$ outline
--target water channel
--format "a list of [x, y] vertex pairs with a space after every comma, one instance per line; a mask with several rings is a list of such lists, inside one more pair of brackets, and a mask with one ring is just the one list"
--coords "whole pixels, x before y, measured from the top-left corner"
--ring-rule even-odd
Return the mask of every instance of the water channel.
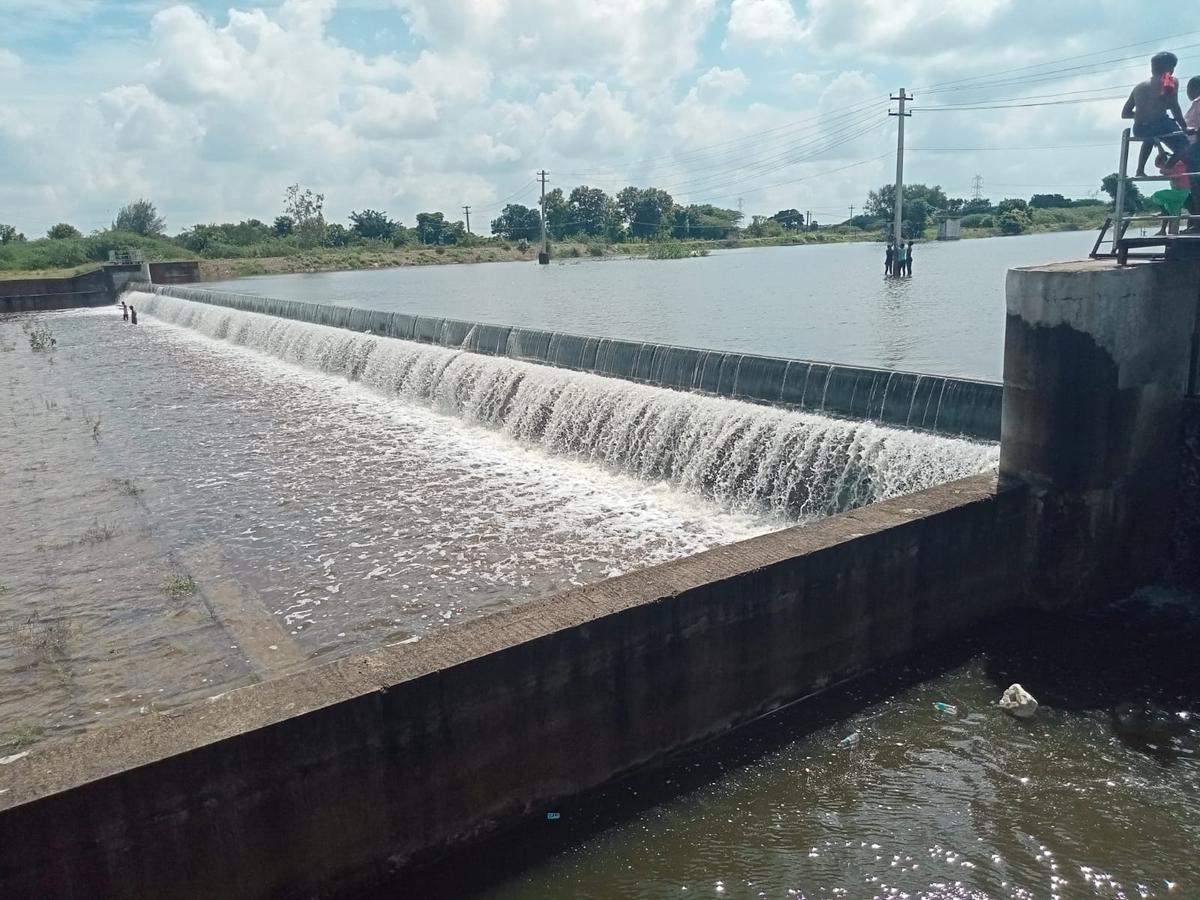
[[1085, 257], [1095, 235], [1072, 232], [918, 245], [912, 279], [884, 279], [882, 244], [853, 243], [715, 251], [708, 257], [665, 261], [638, 259], [559, 259], [547, 268], [515, 262], [256, 277], [210, 285], [218, 289], [580, 334], [999, 381], [1002, 361], [1005, 273], [1009, 268]]

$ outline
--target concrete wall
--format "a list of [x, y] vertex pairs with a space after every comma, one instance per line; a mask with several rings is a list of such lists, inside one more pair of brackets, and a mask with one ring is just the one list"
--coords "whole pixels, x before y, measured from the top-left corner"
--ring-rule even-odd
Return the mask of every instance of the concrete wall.
[[101, 731], [0, 767], [0, 897], [122, 898], [344, 896], [387, 882], [402, 897], [404, 866], [554, 807], [550, 804], [993, 615], [1019, 601], [1027, 502], [1023, 488], [997, 490], [993, 477], [980, 476], [712, 551], [530, 604], [428, 638], [229, 693], [217, 700]]
[[1200, 265], [1171, 261], [1122, 268], [1106, 260], [1013, 270], [1008, 274], [1001, 473], [1028, 483], [1033, 488], [1037, 554], [1031, 584], [1038, 603], [1046, 607], [1118, 599], [1161, 576], [1167, 561], [1176, 490], [1181, 418], [1200, 288]]
[[77, 307], [106, 305], [113, 302], [115, 296], [104, 269], [80, 275], [52, 278], [43, 278], [0, 280], [0, 313], [66, 309]]
[[155, 287], [156, 292], [187, 300], [487, 354], [496, 355], [659, 386], [853, 418], [983, 440], [998, 440], [1000, 432], [1001, 386], [989, 382], [684, 347], [583, 336], [328, 304], [318, 304], [195, 288]]

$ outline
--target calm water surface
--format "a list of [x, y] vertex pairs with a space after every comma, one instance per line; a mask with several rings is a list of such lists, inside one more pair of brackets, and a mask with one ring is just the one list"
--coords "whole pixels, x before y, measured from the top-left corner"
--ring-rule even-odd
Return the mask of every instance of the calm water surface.
[[1090, 231], [917, 245], [912, 279], [883, 278], [883, 245], [858, 243], [718, 251], [705, 258], [678, 260], [559, 260], [545, 268], [532, 263], [495, 263], [244, 278], [212, 286], [282, 298], [358, 306], [583, 334], [993, 380], [1001, 378], [1005, 274], [1010, 267], [1082, 258], [1092, 249]]
[[[508, 900], [556, 897], [635, 900], [666, 898], [923, 898], [927, 900], [1004, 900], [1200, 898], [1200, 739], [1193, 716], [1200, 704], [1200, 679], [1193, 650], [1200, 635], [1195, 600], [1155, 591], [1124, 606], [1093, 615], [1032, 617], [986, 634], [969, 646], [943, 648], [939, 660], [918, 660], [919, 670], [895, 670], [827, 697], [805, 712], [786, 713], [688, 756], [680, 764], [565, 808], [495, 851], [484, 863], [505, 873], [491, 883], [465, 875], [451, 883], [435, 880], [431, 893]], [[1018, 722], [994, 706], [1004, 686], [1019, 678], [1044, 704], [1033, 720]]]

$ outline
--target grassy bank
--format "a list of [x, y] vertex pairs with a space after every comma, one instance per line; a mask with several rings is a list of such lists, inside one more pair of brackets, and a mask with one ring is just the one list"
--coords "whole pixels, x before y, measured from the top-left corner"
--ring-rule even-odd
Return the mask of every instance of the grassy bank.
[[[199, 258], [204, 281], [227, 280], [247, 276], [357, 270], [395, 267], [528, 260], [536, 258], [537, 246], [525, 242], [481, 241], [465, 246], [407, 245], [395, 248], [376, 242], [344, 247], [297, 250], [286, 255], [245, 255], [233, 258], [209, 258], [189, 251], [172, 240], [107, 231], [90, 237], [65, 240], [43, 240], [0, 245], [0, 279], [66, 276], [83, 273], [100, 266], [110, 250], [139, 250], [148, 261]], [[737, 237], [720, 240], [612, 243], [598, 241], [555, 243], [553, 253], [558, 260], [624, 256], [670, 259], [707, 255], [712, 250], [758, 247], [881, 241], [881, 233], [842, 225], [769, 237]], [[1098, 230], [1108, 213], [1106, 206], [1069, 209], [1031, 209], [1023, 234]], [[961, 235], [966, 239], [1005, 236], [995, 219], [987, 215], [967, 217]], [[919, 240], [935, 240], [936, 228], [928, 228]]]

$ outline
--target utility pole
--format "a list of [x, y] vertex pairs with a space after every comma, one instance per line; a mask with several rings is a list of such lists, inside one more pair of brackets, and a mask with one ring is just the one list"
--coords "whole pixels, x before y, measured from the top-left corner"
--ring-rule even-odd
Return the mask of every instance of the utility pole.
[[903, 176], [905, 119], [910, 116], [912, 112], [906, 112], [905, 103], [913, 98], [907, 95], [904, 88], [900, 88], [899, 97], [893, 96], [889, 98], [898, 101], [898, 112], [889, 111], [888, 115], [898, 117], [898, 133], [896, 167], [896, 177], [894, 193], [894, 238], [899, 243], [903, 238]]
[[541, 229], [542, 249], [539, 253], [538, 260], [539, 264], [546, 265], [550, 262], [550, 251], [546, 225], [545, 188], [549, 172], [542, 170], [537, 173], [541, 186]]
[[854, 217], [854, 211], [855, 207], [852, 203], [849, 207], [849, 217], [852, 221]]
[[468, 234], [471, 234], [470, 221], [470, 205], [464, 205], [463, 208], [466, 219], [466, 230]]
[[812, 231], [812, 214], [811, 210], [806, 210], [806, 216], [805, 220], [806, 226], [806, 231]]
[[980, 200], [983, 196], [983, 180], [981, 175], [976, 174], [972, 181], [972, 200]]
[[690, 215], [685, 214], [685, 234], [686, 238], [690, 239]]

